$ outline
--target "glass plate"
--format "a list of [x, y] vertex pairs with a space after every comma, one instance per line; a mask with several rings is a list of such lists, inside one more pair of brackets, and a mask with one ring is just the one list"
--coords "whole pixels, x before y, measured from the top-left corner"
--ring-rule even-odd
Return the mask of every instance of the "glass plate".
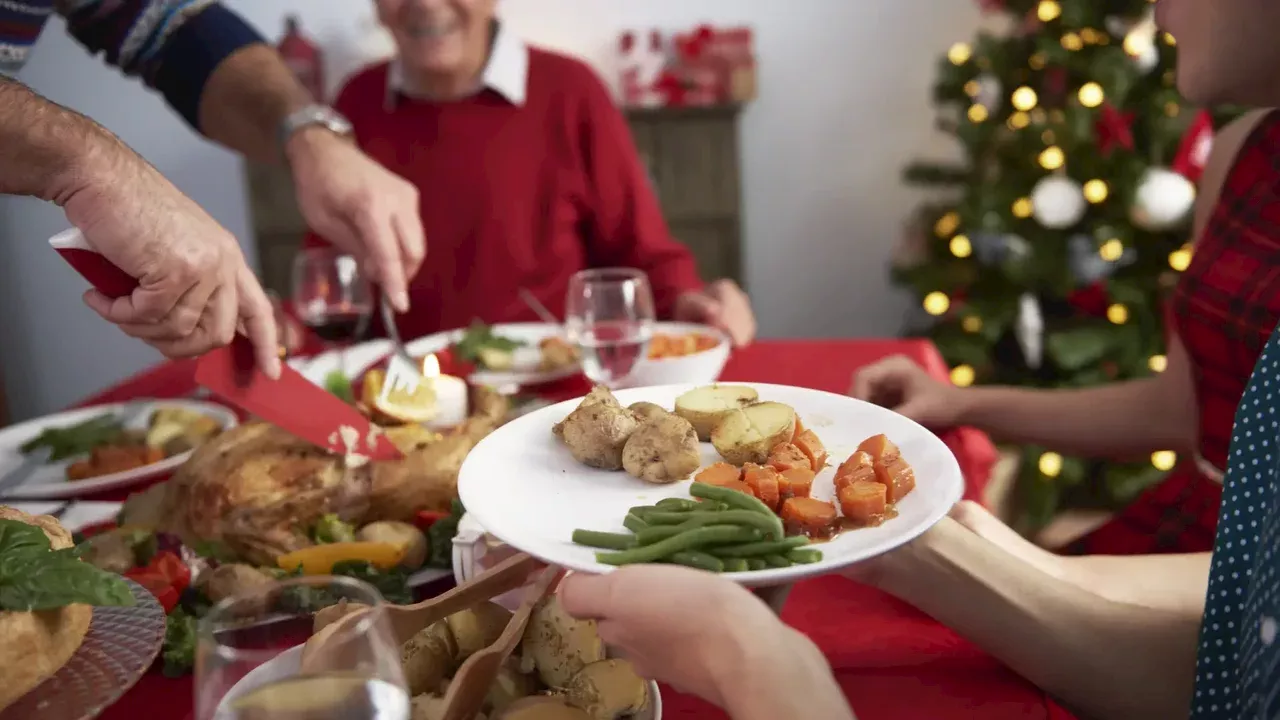
[[84, 720], [94, 717], [124, 694], [150, 667], [161, 647], [166, 627], [166, 617], [162, 608], [151, 593], [133, 581], [127, 580], [136, 602], [132, 607], [94, 607], [90, 626], [82, 644], [65, 665], [50, 677], [0, 713], [0, 720], [15, 720], [35, 718], [42, 720]]

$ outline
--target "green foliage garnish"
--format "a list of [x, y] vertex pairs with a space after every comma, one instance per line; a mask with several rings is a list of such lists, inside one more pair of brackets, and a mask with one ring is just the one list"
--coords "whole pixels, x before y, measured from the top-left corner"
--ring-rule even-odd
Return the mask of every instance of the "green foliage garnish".
[[452, 504], [450, 516], [438, 520], [429, 527], [427, 531], [429, 550], [426, 566], [435, 568], [446, 569], [452, 569], [452, 541], [457, 532], [459, 522], [465, 513], [465, 509], [459, 499], [455, 498]]
[[318, 544], [325, 544], [341, 542], [351, 542], [356, 539], [354, 526], [340, 519], [338, 515], [333, 513], [328, 513], [320, 517], [311, 531], [312, 538]]
[[354, 391], [350, 379], [340, 370], [333, 370], [327, 374], [324, 380], [324, 387], [327, 391], [343, 400], [345, 402], [353, 404], [355, 401]]
[[0, 520], [0, 609], [15, 611], [47, 610], [78, 603], [100, 606], [132, 606], [135, 600], [125, 579], [80, 560], [76, 548], [52, 550], [49, 540], [41, 529], [16, 520]]
[[465, 332], [462, 337], [454, 347], [454, 351], [459, 357], [467, 362], [475, 364], [479, 364], [482, 351], [487, 350], [496, 350], [504, 352], [511, 352], [525, 343], [494, 334], [492, 327], [476, 320]]
[[28, 454], [46, 446], [50, 452], [49, 461], [54, 462], [89, 453], [94, 448], [111, 442], [120, 436], [124, 429], [117, 417], [111, 414], [103, 414], [73, 425], [57, 428], [46, 428], [37, 436], [20, 447], [22, 454]]

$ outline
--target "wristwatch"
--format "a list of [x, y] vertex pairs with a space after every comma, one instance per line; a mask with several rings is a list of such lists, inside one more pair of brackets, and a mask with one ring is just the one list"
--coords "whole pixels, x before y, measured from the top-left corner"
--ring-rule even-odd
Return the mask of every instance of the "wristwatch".
[[289, 138], [298, 131], [306, 127], [315, 126], [320, 126], [342, 137], [350, 137], [353, 132], [353, 126], [349, 120], [331, 107], [318, 104], [311, 104], [297, 110], [287, 116], [281, 124], [279, 141], [280, 147], [284, 148]]

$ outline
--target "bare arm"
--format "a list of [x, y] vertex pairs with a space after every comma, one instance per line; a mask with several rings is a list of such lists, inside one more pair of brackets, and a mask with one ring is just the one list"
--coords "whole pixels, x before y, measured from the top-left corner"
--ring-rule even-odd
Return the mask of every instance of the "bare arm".
[[1211, 552], [1191, 554], [1145, 556], [1137, 563], [1133, 557], [1117, 556], [1086, 556], [1061, 558], [1075, 584], [1113, 601], [1199, 616], [1203, 614], [1210, 567]]
[[77, 190], [93, 184], [106, 185], [102, 181], [112, 175], [112, 169], [141, 160], [112, 134], [89, 119], [41, 97], [20, 83], [0, 77], [0, 193], [31, 196], [63, 205]]
[[[856, 720], [822, 652], [803, 634], [788, 628], [783, 647], [771, 646], [762, 648], [754, 643], [753, 650], [744, 647], [735, 656], [742, 661], [735, 664], [722, 684], [725, 709], [733, 720], [774, 720], [778, 718], [812, 718], [816, 720]], [[744, 633], [748, 640], [756, 640], [755, 629], [751, 628]]]
[[1185, 452], [1194, 448], [1197, 430], [1196, 402], [1189, 361], [1181, 341], [1172, 334], [1168, 354], [1168, 365], [1165, 371], [1150, 378], [1083, 389], [1046, 390], [997, 387], [968, 389], [957, 395], [961, 405], [958, 423], [980, 427], [1001, 440], [1015, 443], [1044, 445], [1072, 454], [1113, 457], [1133, 456], [1163, 449]]
[[[242, 48], [220, 63], [211, 76], [200, 99], [200, 129], [207, 137], [252, 159], [262, 162], [279, 162], [285, 149], [280, 147], [278, 134], [282, 123], [289, 114], [315, 101], [296, 79], [275, 50], [265, 45], [257, 44]], [[295, 140], [303, 143], [311, 131], [303, 131], [290, 138], [289, 147], [295, 146]]]
[[[1124, 720], [1186, 718], [1192, 690], [1200, 615], [1196, 612], [1148, 608], [1110, 601], [1037, 570], [947, 518], [919, 540], [885, 561], [875, 582], [959, 632], [1056, 697], [1084, 717]], [[1127, 558], [1137, 568], [1149, 558]]]

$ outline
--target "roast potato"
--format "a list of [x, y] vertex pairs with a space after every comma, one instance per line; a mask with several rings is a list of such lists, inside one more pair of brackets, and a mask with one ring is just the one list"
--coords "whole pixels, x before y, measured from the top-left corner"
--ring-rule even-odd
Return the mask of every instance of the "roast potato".
[[543, 683], [553, 688], [564, 687], [572, 677], [589, 664], [605, 659], [604, 643], [599, 636], [595, 620], [577, 620], [563, 610], [556, 596], [549, 595], [538, 602], [534, 608], [522, 639], [522, 651], [529, 657]]
[[775, 402], [762, 402], [728, 412], [716, 424], [711, 435], [711, 442], [726, 462], [740, 466], [746, 463], [764, 464], [773, 448], [780, 443], [789, 441], [795, 431], [796, 413], [790, 406]]
[[441, 621], [419, 631], [402, 646], [401, 658], [404, 675], [411, 695], [417, 695], [434, 692], [453, 669], [456, 649], [448, 627]]
[[246, 564], [232, 563], [234, 564], [222, 564], [198, 575], [197, 586], [212, 602], [216, 603], [224, 599], [273, 583], [273, 578], [264, 573], [257, 568]]
[[603, 387], [596, 387], [583, 400], [575, 410], [553, 428], [553, 433], [565, 443], [576, 460], [590, 467], [608, 470], [621, 470], [624, 444], [639, 424], [630, 411], [622, 407], [610, 391]]
[[699, 440], [708, 441], [715, 426], [722, 416], [728, 412], [752, 404], [758, 400], [758, 393], [750, 387], [734, 385], [713, 385], [693, 389], [677, 397], [675, 404], [675, 413], [689, 421], [697, 433]]
[[628, 408], [639, 422], [642, 424], [650, 420], [664, 416], [669, 414], [666, 409], [659, 405], [649, 402], [642, 401], [631, 404]]
[[495, 642], [507, 627], [512, 616], [510, 611], [491, 601], [486, 601], [447, 617], [445, 621], [456, 644], [455, 658], [459, 664], [471, 655]]
[[495, 716], [495, 720], [591, 720], [591, 716], [584, 711], [574, 707], [559, 698], [547, 696], [534, 696], [519, 700], [507, 707], [505, 711]]
[[415, 571], [425, 563], [428, 552], [428, 542], [424, 533], [412, 524], [399, 521], [377, 521], [361, 527], [356, 534], [356, 540], [392, 544], [400, 549], [402, 558], [399, 566]]
[[647, 686], [628, 661], [619, 659], [608, 659], [589, 664], [572, 677], [564, 689], [564, 697], [572, 705], [585, 711], [595, 720], [614, 720], [641, 711], [647, 702]]
[[636, 477], [651, 483], [664, 484], [686, 478], [700, 466], [700, 447], [695, 430], [687, 420], [676, 415], [665, 413], [660, 417], [647, 421], [631, 434], [623, 449], [623, 466], [626, 471]]

